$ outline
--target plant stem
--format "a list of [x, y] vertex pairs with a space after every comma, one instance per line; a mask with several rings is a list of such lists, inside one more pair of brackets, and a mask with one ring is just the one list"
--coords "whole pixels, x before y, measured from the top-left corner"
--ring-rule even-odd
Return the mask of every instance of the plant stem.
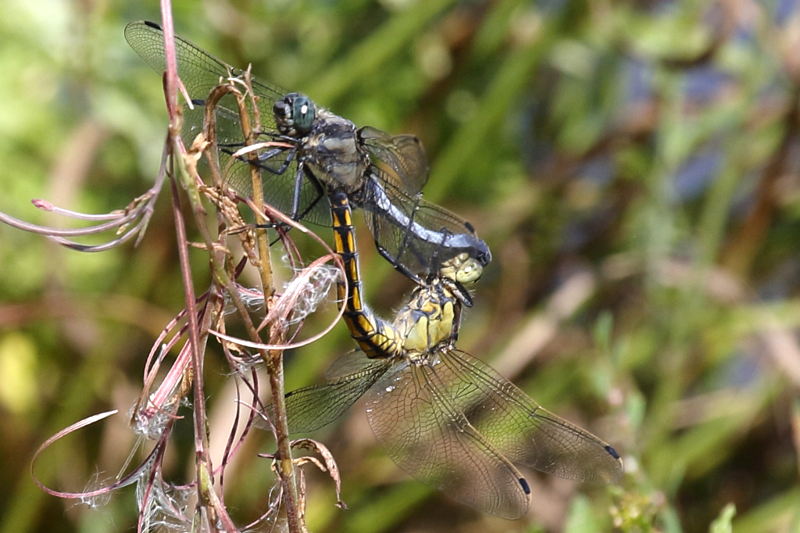
[[[189, 340], [192, 350], [192, 367], [194, 374], [193, 418], [194, 422], [196, 465], [198, 480], [198, 496], [201, 502], [210, 502], [208, 491], [213, 490], [210, 483], [204, 482], [213, 479], [212, 471], [207, 453], [208, 447], [208, 433], [207, 435], [205, 400], [203, 392], [203, 361], [194, 289], [187, 249], [188, 245], [185, 226], [181, 211], [178, 186], [173, 172], [171, 177], [172, 203], [179, 257], [189, 328]], [[174, 171], [175, 159], [173, 154], [172, 161]], [[215, 521], [213, 516], [210, 520]]]
[[[290, 533], [303, 533], [306, 529], [303, 522], [293, 464], [284, 399], [284, 378], [282, 350], [271, 350], [267, 353], [261, 350], [261, 356], [266, 362], [271, 387], [275, 434], [277, 450], [278, 473], [283, 485], [288, 525]], [[269, 243], [266, 226], [268, 220], [264, 213], [264, 199], [260, 173], [256, 164], [250, 164], [252, 198], [255, 207], [257, 246], [260, 265], [259, 271], [261, 278], [265, 307], [265, 312], [269, 312], [270, 299], [273, 293], [272, 274]], [[242, 130], [247, 146], [256, 143], [256, 137], [247, 108], [245, 96], [237, 95]], [[248, 88], [247, 94], [251, 96], [250, 103], [255, 112], [256, 122], [260, 121], [257, 112], [258, 108], [254, 99], [249, 72], [245, 72], [245, 81]], [[270, 342], [282, 342], [284, 332], [274, 325], [270, 330]], [[248, 157], [252, 160], [256, 157], [251, 153]], [[258, 129], [261, 124], [254, 124]]]

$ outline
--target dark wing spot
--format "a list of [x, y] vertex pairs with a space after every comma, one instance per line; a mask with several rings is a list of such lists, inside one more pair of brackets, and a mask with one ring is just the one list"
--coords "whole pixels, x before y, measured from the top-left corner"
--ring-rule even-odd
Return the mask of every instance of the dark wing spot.
[[618, 453], [612, 446], [608, 445], [606, 447], [605, 445], [605, 450], [615, 459], [619, 460], [620, 459], [620, 455]]

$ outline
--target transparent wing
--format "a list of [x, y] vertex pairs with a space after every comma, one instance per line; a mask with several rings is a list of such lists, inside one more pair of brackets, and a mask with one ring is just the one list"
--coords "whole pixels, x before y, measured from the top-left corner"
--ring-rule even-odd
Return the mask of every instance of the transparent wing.
[[339, 380], [348, 376], [360, 374], [364, 372], [370, 372], [374, 367], [389, 366], [389, 360], [384, 358], [369, 358], [362, 350], [354, 349], [337, 357], [326, 370], [324, 376], [325, 381], [329, 383]]
[[465, 252], [485, 265], [491, 258], [488, 245], [476, 235], [472, 225], [450, 212], [434, 204], [425, 201], [419, 194], [411, 196], [389, 182], [380, 183], [377, 179], [370, 178], [364, 188], [363, 200], [358, 203], [364, 211], [366, 220], [381, 254], [394, 264], [403, 266], [412, 273], [424, 276], [438, 273], [441, 263], [461, 253]]
[[[286, 149], [270, 154], [262, 151], [256, 164], [260, 171], [265, 200], [281, 211], [294, 218], [325, 225], [329, 224], [328, 204], [320, 187], [303, 175], [298, 175], [296, 161], [291, 160], [294, 149]], [[226, 64], [182, 38], [176, 37], [176, 49], [179, 75], [193, 103], [194, 109], [185, 108], [182, 136], [188, 147], [196, 135], [202, 132], [206, 101], [212, 89], [230, 78], [242, 78], [243, 71]], [[234, 95], [228, 94], [221, 98], [215, 109], [216, 127], [215, 132], [221, 167], [227, 183], [242, 196], [250, 196], [252, 192], [249, 162], [230, 156], [245, 145], [238, 108]], [[165, 70], [165, 58], [163, 32], [157, 24], [145, 21], [129, 23], [125, 29], [125, 39], [150, 67], [159, 73]], [[264, 142], [273, 140], [275, 132], [272, 107], [275, 101], [285, 95], [287, 91], [251, 78], [251, 85], [255, 94], [255, 107], [252, 99], [247, 99], [247, 111], [251, 125], [261, 124], [257, 141]]]
[[436, 371], [441, 380], [448, 384], [448, 390], [454, 401], [456, 408], [465, 413], [470, 422], [493, 446], [517, 465], [523, 465], [564, 478], [585, 481], [615, 482], [623, 473], [621, 458], [612, 447], [594, 435], [545, 410], [521, 390], [490, 367], [468, 354], [457, 350], [442, 352]]
[[375, 175], [383, 182], [388, 182], [412, 196], [420, 192], [428, 178], [428, 164], [424, 149], [419, 139], [412, 135], [402, 135], [392, 136], [380, 130], [370, 127], [364, 127], [359, 130], [359, 136], [369, 155], [374, 168]]
[[[297, 221], [324, 226], [331, 226], [330, 206], [325, 191], [316, 179], [309, 177], [303, 171], [298, 172], [298, 167], [295, 160], [286, 161], [294, 155], [289, 150], [278, 152], [267, 160], [248, 161], [230, 156], [235, 150], [220, 146], [219, 155], [220, 166], [226, 182], [230, 187], [243, 197], [252, 197], [252, 186], [251, 165], [258, 167], [265, 201], [278, 210]], [[276, 173], [276, 169], [284, 168], [281, 173]], [[216, 128], [220, 128], [219, 119]]]
[[391, 458], [404, 470], [417, 479], [441, 489], [449, 497], [488, 513], [512, 519], [524, 514], [528, 506], [530, 495], [528, 484], [513, 465], [505, 458], [473, 427], [455, 405], [446, 384], [442, 382], [434, 365], [416, 365], [403, 361], [397, 363], [377, 381], [367, 394], [367, 413], [371, 427]]
[[[178, 73], [192, 99], [205, 100], [212, 89], [230, 77], [240, 77], [244, 72], [240, 69], [234, 68], [201, 49], [183, 38], [176, 36], [175, 40], [178, 63]], [[162, 73], [165, 69], [165, 55], [162, 29], [157, 24], [147, 21], [129, 23], [124, 31], [127, 42], [147, 64], [157, 72]], [[262, 124], [273, 126], [272, 109], [274, 101], [283, 97], [289, 91], [252, 79], [253, 89], [262, 100], [257, 104], [261, 115]], [[235, 104], [231, 109], [236, 109]]]
[[286, 406], [290, 434], [314, 431], [331, 423], [341, 416], [386, 372], [390, 365], [389, 359], [368, 359], [362, 351], [353, 351], [338, 359], [329, 371], [329, 376], [326, 384], [310, 386], [286, 393]]

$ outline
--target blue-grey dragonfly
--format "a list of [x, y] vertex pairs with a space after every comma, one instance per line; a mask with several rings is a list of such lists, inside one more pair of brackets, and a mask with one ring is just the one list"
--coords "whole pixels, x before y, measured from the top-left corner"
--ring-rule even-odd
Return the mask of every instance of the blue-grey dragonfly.
[[[437, 272], [440, 263], [464, 252], [485, 265], [492, 259], [488, 246], [476, 236], [473, 226], [452, 213], [422, 199], [420, 192], [428, 177], [428, 165], [421, 142], [413, 135], [391, 135], [370, 127], [357, 128], [352, 122], [318, 106], [307, 96], [287, 91], [250, 77], [255, 103], [248, 108], [252, 123], [261, 125], [256, 139], [267, 147], [247, 157], [237, 155], [245, 145], [238, 108], [234, 95], [224, 95], [215, 108], [217, 146], [228, 184], [241, 195], [251, 195], [250, 165], [257, 165], [261, 174], [265, 200], [294, 219], [313, 223], [330, 224], [326, 195], [343, 190], [354, 206], [363, 209], [378, 250], [394, 267], [418, 283]], [[212, 89], [231, 80], [243, 81], [245, 73], [219, 60], [182, 38], [176, 38], [178, 73], [192, 102], [185, 112], [183, 137], [188, 143], [202, 130], [205, 102]], [[124, 30], [127, 41], [149, 66], [160, 72], [165, 69], [163, 31], [156, 23], [143, 21], [128, 24]]]

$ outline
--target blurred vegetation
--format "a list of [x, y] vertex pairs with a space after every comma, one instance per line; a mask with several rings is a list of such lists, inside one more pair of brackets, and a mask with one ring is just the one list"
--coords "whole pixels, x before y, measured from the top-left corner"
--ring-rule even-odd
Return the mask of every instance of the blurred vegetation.
[[[800, 444], [800, 303], [800, 136], [800, 1], [790, 0], [651, 1], [647, 2], [478, 0], [467, 2], [388, 0], [382, 1], [216, 1], [174, 3], [176, 31], [233, 65], [251, 64], [259, 77], [308, 94], [340, 115], [393, 133], [412, 132], [422, 137], [433, 167], [425, 195], [470, 219], [495, 254], [463, 329], [460, 346], [494, 365], [546, 407], [597, 432], [622, 452], [628, 473], [620, 487], [584, 489], [549, 476], [536, 478], [529, 519], [512, 523], [480, 515], [407, 478], [377, 449], [360, 410], [319, 437], [331, 447], [341, 466], [348, 511], [337, 510], [332, 483], [319, 474], [310, 477], [309, 527], [318, 532], [461, 531], [799, 531], [798, 456]], [[60, 490], [81, 490], [97, 471], [115, 473], [126, 457], [130, 437], [123, 420], [137, 393], [148, 345], [183, 303], [168, 204], [162, 199], [144, 243], [100, 254], [80, 254], [0, 225], [0, 496], [0, 532], [130, 530], [136, 516], [133, 489], [122, 490], [97, 511], [47, 496], [32, 483], [29, 466], [35, 447], [64, 426], [110, 406], [122, 409], [117, 421], [90, 428], [48, 450], [36, 466], [37, 477]], [[158, 20], [158, 3], [38, 2], [7, 0], [0, 21], [0, 160], [3, 176], [0, 210], [41, 224], [54, 221], [28, 203], [39, 196], [73, 209], [98, 213], [121, 207], [149, 186], [157, 169], [166, 125], [160, 82], [125, 44], [121, 29], [132, 19]], [[272, 450], [263, 438], [230, 474], [226, 502], [243, 521], [259, 510], [271, 483], [268, 463], [255, 454]], [[351, 347], [343, 324], [321, 342], [287, 355], [289, 387], [314, 382], [331, 359]], [[364, 244], [366, 294], [378, 309], [392, 310], [409, 286]], [[216, 393], [211, 399], [212, 433], [227, 434], [233, 395], [211, 347], [207, 369]], [[179, 478], [191, 474], [189, 424], [166, 463]], [[203, 256], [198, 255], [198, 286], [205, 287]]]

